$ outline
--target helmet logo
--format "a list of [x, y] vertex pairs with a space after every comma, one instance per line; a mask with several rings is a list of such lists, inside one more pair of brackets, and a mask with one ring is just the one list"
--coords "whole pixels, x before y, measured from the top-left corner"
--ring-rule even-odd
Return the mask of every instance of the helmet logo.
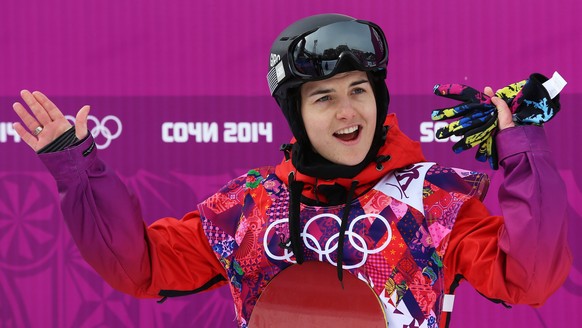
[[278, 63], [281, 60], [280, 55], [271, 53], [270, 56], [270, 67], [272, 67]]

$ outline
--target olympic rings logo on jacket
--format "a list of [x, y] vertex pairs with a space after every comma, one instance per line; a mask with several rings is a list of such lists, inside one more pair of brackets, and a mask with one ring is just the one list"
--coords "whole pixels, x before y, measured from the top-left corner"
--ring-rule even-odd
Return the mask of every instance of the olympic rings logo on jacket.
[[[369, 255], [378, 253], [385, 249], [392, 240], [392, 229], [388, 220], [379, 214], [368, 213], [360, 215], [351, 221], [348, 228], [345, 233], [347, 240], [353, 248], [362, 253], [363, 255], [359, 263], [346, 264], [343, 268], [348, 269], [358, 268], [364, 265]], [[337, 215], [330, 213], [321, 213], [309, 219], [305, 225], [301, 235], [304, 245], [309, 249], [315, 252], [319, 257], [319, 261], [326, 261], [334, 266], [338, 264], [329, 256], [338, 248], [337, 241], [339, 237], [339, 232], [327, 237], [324, 245], [320, 245], [319, 238], [310, 233], [309, 226], [316, 221], [321, 220], [331, 220], [336, 222], [339, 228], [341, 220]], [[373, 249], [369, 249], [364, 237], [357, 233], [354, 228], [357, 222], [361, 220], [370, 220], [377, 219], [383, 223], [386, 229], [387, 237], [381, 245]], [[263, 238], [263, 246], [268, 257], [276, 261], [286, 261], [292, 263], [296, 263], [292, 257], [294, 254], [289, 250], [284, 248], [282, 256], [278, 255], [269, 248], [269, 238]], [[268, 226], [265, 232], [265, 236], [269, 236], [270, 231], [274, 228], [280, 225], [288, 225], [288, 219], [284, 218], [273, 222]]]

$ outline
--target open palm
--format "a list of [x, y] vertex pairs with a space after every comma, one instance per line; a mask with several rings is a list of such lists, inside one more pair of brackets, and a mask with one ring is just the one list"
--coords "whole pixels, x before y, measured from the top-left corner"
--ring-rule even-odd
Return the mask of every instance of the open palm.
[[[27, 90], [22, 90], [20, 94], [26, 105], [30, 108], [30, 113], [21, 103], [17, 102], [13, 103], [13, 108], [22, 121], [22, 123], [14, 123], [13, 127], [18, 134], [33, 150], [38, 151], [56, 139], [66, 131], [72, 127], [70, 123], [54, 103], [48, 99], [45, 95], [38, 91], [31, 92]], [[82, 139], [86, 137], [87, 133], [87, 119], [90, 109], [87, 105], [82, 107], [76, 115], [75, 124], [75, 133], [78, 139]]]

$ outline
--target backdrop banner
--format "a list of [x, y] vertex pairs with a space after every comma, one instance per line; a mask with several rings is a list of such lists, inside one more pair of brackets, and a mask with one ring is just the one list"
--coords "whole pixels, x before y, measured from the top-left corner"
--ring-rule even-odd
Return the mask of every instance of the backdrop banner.
[[503, 174], [474, 159], [476, 148], [456, 155], [450, 150], [455, 140], [436, 140], [433, 133], [441, 124], [430, 121], [431, 110], [458, 103], [431, 94], [434, 83], [462, 83], [480, 89], [490, 84], [494, 89], [524, 79], [536, 71], [550, 77], [556, 70], [569, 82], [561, 95], [562, 110], [545, 127], [560, 174], [566, 182], [567, 197], [569, 204], [569, 240], [575, 261], [565, 285], [541, 307], [515, 306], [510, 310], [489, 301], [465, 283], [458, 288], [451, 327], [572, 327], [582, 320], [579, 309], [582, 304], [582, 172], [574, 167], [581, 162], [579, 109], [582, 99], [580, 68], [582, 22], [576, 14], [582, 12], [582, 4], [572, 0], [550, 3], [540, 0], [506, 2], [493, 0], [481, 4], [464, 1], [326, 1], [300, 0], [287, 3], [257, 1], [145, 1], [62, 1], [14, 2], [3, 4], [0, 14], [0, 248], [0, 327], [236, 327], [234, 308], [228, 288], [167, 300], [159, 305], [155, 299], [135, 299], [112, 289], [82, 260], [66, 228], [59, 210], [59, 197], [55, 183], [33, 151], [15, 133], [11, 124], [19, 119], [11, 108], [21, 89], [44, 91], [71, 120], [81, 106], [91, 104], [89, 127], [96, 139], [99, 154], [122, 178], [141, 201], [144, 218], [148, 224], [162, 217], [181, 217], [230, 180], [258, 166], [279, 164], [283, 156], [278, 147], [292, 138], [285, 119], [268, 92], [266, 80], [270, 44], [279, 31], [297, 18], [321, 12], [337, 12], [376, 22], [385, 30], [391, 47], [387, 81], [391, 95], [390, 112], [396, 113], [402, 130], [413, 139], [421, 142], [426, 158], [444, 165], [487, 172], [493, 182], [485, 202], [493, 214], [502, 215], [496, 198]]

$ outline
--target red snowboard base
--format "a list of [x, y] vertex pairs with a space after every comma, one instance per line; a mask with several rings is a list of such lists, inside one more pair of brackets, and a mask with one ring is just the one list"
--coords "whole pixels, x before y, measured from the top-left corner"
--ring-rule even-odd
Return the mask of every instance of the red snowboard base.
[[307, 262], [300, 265], [294, 265], [280, 272], [267, 286], [257, 301], [250, 319], [249, 328], [266, 327], [378, 327], [387, 328], [386, 320], [382, 305], [374, 291], [365, 283], [346, 271], [343, 277], [343, 290], [337, 276], [337, 272], [335, 267], [329, 264], [320, 262]]

